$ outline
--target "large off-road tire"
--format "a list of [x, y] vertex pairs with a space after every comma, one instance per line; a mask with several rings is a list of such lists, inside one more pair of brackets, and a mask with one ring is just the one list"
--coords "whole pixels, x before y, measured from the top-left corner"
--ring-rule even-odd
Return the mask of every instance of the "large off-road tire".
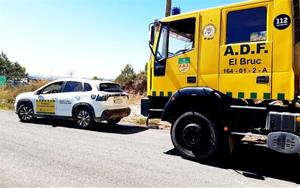
[[86, 129], [92, 127], [94, 123], [94, 119], [92, 114], [90, 110], [88, 108], [82, 107], [76, 109], [73, 117], [74, 121], [78, 127], [82, 129]]
[[220, 149], [220, 139], [219, 132], [215, 124], [210, 120], [208, 116], [201, 114], [198, 112], [189, 111], [191, 112], [186, 112], [179, 116], [172, 126], [171, 131], [171, 137], [174, 147], [186, 158], [197, 161], [204, 162], [209, 161], [215, 158], [218, 153]]
[[115, 119], [107, 120], [107, 121], [109, 125], [115, 125], [121, 121], [121, 118], [117, 118], [119, 119]]
[[17, 113], [19, 118], [21, 122], [25, 122], [29, 123], [30, 122], [34, 122], [32, 121], [36, 118], [34, 118], [34, 112], [32, 106], [26, 103], [22, 104], [18, 107], [18, 109]]

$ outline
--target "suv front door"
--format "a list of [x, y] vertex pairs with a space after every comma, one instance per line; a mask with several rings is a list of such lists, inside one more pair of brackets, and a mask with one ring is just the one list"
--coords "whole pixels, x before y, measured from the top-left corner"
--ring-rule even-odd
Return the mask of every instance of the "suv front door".
[[41, 115], [57, 115], [58, 111], [57, 110], [57, 98], [58, 94], [60, 93], [63, 85], [63, 82], [55, 82], [46, 86], [40, 90], [39, 90], [37, 95], [36, 96], [34, 101], [33, 102], [34, 106], [34, 110], [36, 114]]

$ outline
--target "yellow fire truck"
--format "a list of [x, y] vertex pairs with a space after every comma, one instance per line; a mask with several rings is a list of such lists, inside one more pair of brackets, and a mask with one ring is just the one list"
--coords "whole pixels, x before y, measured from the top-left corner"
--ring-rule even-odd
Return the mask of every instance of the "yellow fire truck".
[[299, 0], [252, 0], [236, 4], [170, 16], [150, 24], [150, 41], [151, 56], [148, 66], [147, 98], [141, 100], [141, 113], [149, 118], [159, 118], [172, 124], [171, 137], [174, 146], [182, 155], [190, 159], [203, 161], [212, 159], [233, 147], [233, 142], [249, 136], [256, 138], [266, 146], [273, 150], [284, 153], [300, 153], [300, 109], [299, 105], [300, 51], [300, 31]]

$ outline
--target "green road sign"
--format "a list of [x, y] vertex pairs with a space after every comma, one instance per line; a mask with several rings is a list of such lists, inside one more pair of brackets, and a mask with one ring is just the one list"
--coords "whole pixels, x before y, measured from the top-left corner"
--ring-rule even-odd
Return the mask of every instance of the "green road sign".
[[0, 86], [2, 86], [6, 85], [7, 80], [6, 76], [1, 76], [0, 74]]

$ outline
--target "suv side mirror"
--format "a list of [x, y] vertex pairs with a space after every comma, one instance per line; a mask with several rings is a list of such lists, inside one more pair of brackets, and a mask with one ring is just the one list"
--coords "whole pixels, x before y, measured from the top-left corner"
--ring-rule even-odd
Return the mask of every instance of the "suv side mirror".
[[41, 93], [40, 89], [39, 91], [38, 89], [35, 93], [35, 95], [40, 95]]

